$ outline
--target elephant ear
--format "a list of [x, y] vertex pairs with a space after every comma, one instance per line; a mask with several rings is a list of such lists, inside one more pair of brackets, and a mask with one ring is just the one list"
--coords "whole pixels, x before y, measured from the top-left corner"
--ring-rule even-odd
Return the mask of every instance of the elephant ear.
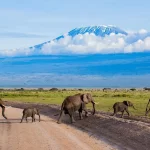
[[129, 106], [129, 104], [130, 106], [129, 101], [123, 101], [123, 103], [127, 106]]
[[84, 103], [88, 103], [89, 102], [87, 98], [87, 95], [85, 94], [82, 95], [82, 100]]

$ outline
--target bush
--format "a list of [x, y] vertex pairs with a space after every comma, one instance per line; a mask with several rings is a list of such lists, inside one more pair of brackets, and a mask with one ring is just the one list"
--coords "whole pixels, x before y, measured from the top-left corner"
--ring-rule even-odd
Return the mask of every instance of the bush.
[[79, 91], [83, 91], [83, 89], [78, 89]]
[[19, 88], [21, 89], [14, 89], [17, 91], [24, 91], [24, 88]]
[[112, 89], [110, 88], [103, 88], [103, 91], [110, 91]]
[[62, 91], [68, 91], [66, 89], [62, 89]]
[[58, 91], [58, 88], [51, 88], [50, 91]]
[[129, 89], [132, 91], [136, 91], [136, 89], [134, 88]]
[[45, 89], [41, 88], [38, 88], [38, 91], [43, 91]]
[[146, 87], [145, 87], [142, 89], [150, 91], [150, 88]]

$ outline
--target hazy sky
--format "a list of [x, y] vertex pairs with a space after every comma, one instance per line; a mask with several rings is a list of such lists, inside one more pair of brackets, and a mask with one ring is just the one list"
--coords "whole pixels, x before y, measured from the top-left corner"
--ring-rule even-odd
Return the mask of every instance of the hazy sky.
[[150, 9], [149, 11], [150, 1], [148, 0], [125, 0], [127, 1], [115, 0], [79, 0], [74, 1], [68, 0], [26, 0], [22, 1], [18, 0], [6, 0], [0, 2], [0, 21], [1, 19], [0, 28], [0, 50], [5, 49], [15, 48], [26, 47], [41, 43], [52, 39], [76, 27], [79, 27], [93, 25], [115, 25], [123, 29], [133, 31], [137, 31], [141, 29], [145, 29], [150, 31]]

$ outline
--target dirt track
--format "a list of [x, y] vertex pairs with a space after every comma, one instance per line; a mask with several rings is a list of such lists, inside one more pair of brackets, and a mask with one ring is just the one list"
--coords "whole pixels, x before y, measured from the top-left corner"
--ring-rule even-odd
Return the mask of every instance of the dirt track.
[[58, 125], [55, 120], [42, 115], [41, 118], [42, 118], [41, 122], [36, 121], [35, 123], [31, 123], [31, 118], [27, 124], [24, 120], [24, 123], [19, 123], [22, 116], [22, 109], [15, 108], [11, 107], [10, 107], [6, 109], [7, 113], [5, 114], [8, 116], [9, 120], [4, 120], [1, 115], [0, 118], [0, 150], [74, 150], [78, 149], [89, 150], [108, 150], [112, 149], [111, 147], [102, 142], [92, 138], [87, 134], [68, 126], [64, 124]]
[[[56, 128], [61, 129], [62, 133], [66, 133], [65, 135], [66, 137], [68, 131], [64, 130], [69, 129], [69, 134], [72, 133], [72, 137], [77, 137], [77, 136], [81, 137], [81, 135], [87, 136], [86, 138], [90, 136], [90, 140], [85, 140], [83, 141], [83, 138], [78, 138], [81, 139], [79, 143], [83, 144], [85, 142], [84, 141], [88, 141], [86, 144], [89, 145], [89, 141], [94, 142], [95, 142], [95, 138], [97, 138], [99, 142], [94, 146], [96, 146], [100, 143], [100, 147], [98, 146], [99, 150], [104, 149], [111, 149], [110, 147], [106, 147], [104, 143], [100, 141], [103, 141], [112, 147], [117, 149], [124, 150], [149, 150], [150, 148], [150, 119], [138, 118], [120, 119], [122, 118], [113, 117], [108, 114], [104, 113], [98, 113], [94, 116], [89, 116], [88, 118], [84, 118], [84, 120], [79, 120], [78, 114], [77, 113], [75, 118], [77, 122], [73, 124], [70, 124], [70, 121], [68, 116], [66, 115], [63, 119], [63, 123], [60, 125], [56, 124], [56, 119], [57, 121], [58, 116], [53, 116], [58, 113], [59, 113], [59, 106], [53, 105], [32, 104], [28, 103], [25, 104], [21, 103], [7, 102], [6, 101], [7, 105], [19, 108], [24, 108], [30, 106], [38, 107], [43, 115], [50, 117], [49, 118], [50, 122], [43, 121], [41, 125], [49, 123], [48, 127], [52, 122], [53, 126], [54, 127], [58, 127]], [[96, 150], [98, 148], [97, 147], [91, 147], [88, 149]], [[75, 145], [79, 145], [77, 141]], [[81, 133], [82, 134], [77, 134], [77, 133]], [[83, 145], [82, 148], [83, 150]], [[73, 148], [75, 147], [70, 147]]]

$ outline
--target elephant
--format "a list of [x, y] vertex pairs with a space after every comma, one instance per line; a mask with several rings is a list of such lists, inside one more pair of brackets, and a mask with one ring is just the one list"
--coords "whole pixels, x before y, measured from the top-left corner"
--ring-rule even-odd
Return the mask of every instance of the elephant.
[[2, 109], [2, 115], [6, 120], [7, 118], [5, 115], [5, 107], [4, 103], [0, 98], [0, 106]]
[[88, 111], [86, 109], [86, 104], [90, 103], [91, 102], [93, 106], [93, 116], [95, 113], [95, 104], [94, 99], [93, 99], [91, 94], [90, 93], [82, 94], [78, 93], [80, 94], [74, 94], [76, 95], [66, 97], [63, 102], [61, 106], [61, 110], [59, 118], [57, 123], [59, 123], [60, 125], [62, 117], [65, 114], [69, 114], [71, 121], [71, 123], [74, 123], [75, 122], [74, 117], [74, 115], [73, 117], [75, 111], [78, 111], [79, 112], [79, 116], [81, 120], [82, 118], [83, 120], [82, 111], [85, 111], [85, 116], [88, 116]]
[[146, 107], [145, 117], [146, 116], [147, 116], [150, 111], [150, 107], [148, 108], [150, 102], [150, 98]]
[[35, 122], [35, 114], [39, 116], [39, 123], [40, 121], [40, 114], [38, 109], [36, 108], [25, 108], [23, 111], [23, 115], [20, 123], [22, 123], [23, 119], [26, 118], [26, 122], [28, 122], [27, 119], [28, 117], [32, 117], [32, 122]]
[[130, 115], [130, 114], [128, 110], [128, 106], [132, 107], [136, 110], [133, 104], [129, 101], [125, 101], [121, 102], [116, 102], [113, 106], [114, 112], [112, 116], [116, 115], [118, 111], [119, 112], [122, 112], [121, 119], [123, 117], [124, 113], [124, 111], [126, 111], [129, 117]]

